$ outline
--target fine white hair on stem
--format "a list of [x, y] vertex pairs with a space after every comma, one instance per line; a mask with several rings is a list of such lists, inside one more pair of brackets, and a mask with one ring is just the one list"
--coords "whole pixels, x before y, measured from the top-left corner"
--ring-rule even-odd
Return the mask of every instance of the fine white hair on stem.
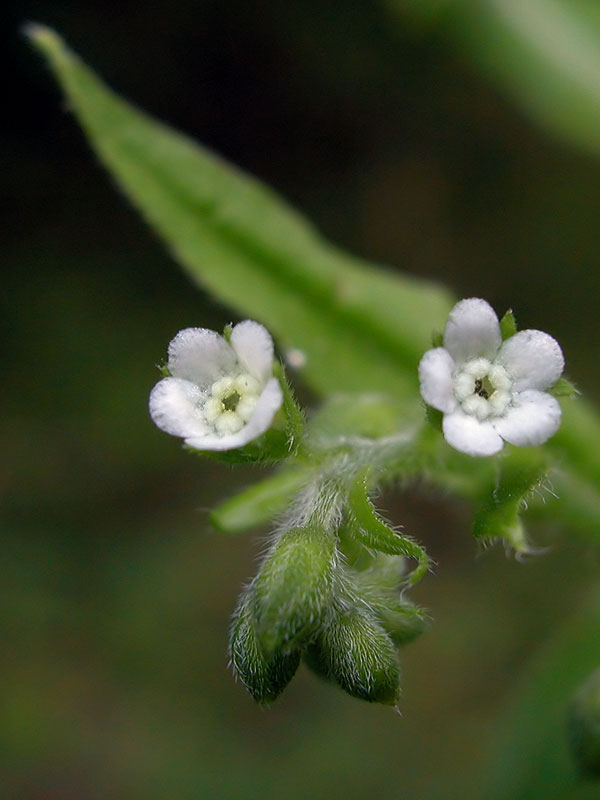
[[323, 529], [333, 531], [337, 529], [341, 523], [343, 506], [339, 483], [333, 478], [320, 475], [298, 493], [291, 505], [278, 523], [276, 530], [281, 532], [294, 527], [305, 527], [312, 524], [317, 525]]

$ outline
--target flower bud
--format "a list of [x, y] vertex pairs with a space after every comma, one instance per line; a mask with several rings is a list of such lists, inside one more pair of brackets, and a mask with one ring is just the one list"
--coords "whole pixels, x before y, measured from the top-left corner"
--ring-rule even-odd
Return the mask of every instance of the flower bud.
[[400, 671], [396, 652], [390, 638], [372, 614], [364, 609], [351, 608], [337, 611], [327, 623], [317, 641], [308, 648], [305, 655], [306, 662], [317, 674], [334, 681], [351, 696], [371, 702], [395, 705], [398, 701]]
[[274, 549], [263, 564], [254, 584], [254, 613], [257, 625], [257, 631], [264, 653], [268, 655], [283, 649], [294, 647], [308, 640], [319, 626], [324, 612], [330, 604], [336, 549], [334, 537], [322, 529], [315, 527], [289, 529], [282, 534]]
[[275, 700], [287, 685], [295, 673], [300, 659], [298, 651], [279, 652], [267, 657], [263, 653], [256, 631], [256, 624], [252, 614], [250, 594], [247, 590], [240, 598], [231, 629], [229, 651], [232, 665], [236, 676], [258, 703], [269, 703]]

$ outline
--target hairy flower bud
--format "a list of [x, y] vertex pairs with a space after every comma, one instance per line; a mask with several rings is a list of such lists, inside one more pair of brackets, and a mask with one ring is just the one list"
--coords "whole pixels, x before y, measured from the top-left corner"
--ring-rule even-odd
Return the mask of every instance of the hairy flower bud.
[[331, 599], [336, 552], [335, 539], [331, 534], [318, 527], [293, 528], [284, 532], [263, 564], [253, 585], [254, 599], [254, 612], [257, 623], [257, 630], [264, 652], [268, 654], [303, 643], [311, 637], [319, 625]]
[[300, 658], [298, 651], [278, 652], [267, 658], [263, 652], [256, 630], [256, 622], [252, 614], [250, 593], [246, 592], [240, 597], [231, 628], [229, 651], [232, 666], [237, 677], [258, 703], [269, 703], [275, 700], [295, 674]]
[[306, 662], [317, 674], [334, 681], [351, 696], [371, 702], [395, 705], [398, 701], [400, 672], [396, 651], [389, 636], [369, 611], [352, 607], [338, 610], [331, 617], [318, 639], [305, 653]]

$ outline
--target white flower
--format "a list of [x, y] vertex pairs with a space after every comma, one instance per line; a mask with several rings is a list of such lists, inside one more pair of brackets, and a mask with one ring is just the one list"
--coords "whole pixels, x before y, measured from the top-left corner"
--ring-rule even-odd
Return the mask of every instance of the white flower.
[[443, 412], [443, 430], [446, 440], [456, 449], [474, 456], [491, 455], [501, 450], [505, 441], [520, 446], [540, 445], [553, 435], [560, 426], [561, 410], [557, 399], [543, 391], [555, 383], [563, 372], [564, 360], [560, 346], [550, 335], [536, 330], [523, 330], [502, 342], [498, 318], [489, 304], [480, 298], [468, 298], [457, 303], [450, 313], [444, 334], [444, 346], [427, 351], [419, 364], [421, 395], [427, 404]]
[[167, 365], [171, 376], [160, 381], [152, 390], [149, 401], [149, 410], [154, 423], [162, 430], [172, 435], [184, 438], [186, 445], [199, 450], [228, 450], [242, 447], [265, 432], [269, 427], [283, 400], [280, 384], [272, 375], [274, 353], [272, 339], [266, 329], [257, 322], [246, 320], [236, 325], [232, 330], [229, 342], [222, 336], [211, 330], [200, 328], [188, 328], [179, 332], [169, 344]]

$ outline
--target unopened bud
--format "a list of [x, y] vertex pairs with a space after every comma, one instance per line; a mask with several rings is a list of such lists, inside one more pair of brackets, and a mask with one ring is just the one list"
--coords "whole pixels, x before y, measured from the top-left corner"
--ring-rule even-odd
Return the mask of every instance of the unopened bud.
[[259, 638], [265, 654], [300, 645], [309, 639], [320, 625], [324, 612], [330, 604], [334, 570], [335, 540], [332, 535], [317, 527], [292, 528], [283, 533], [275, 548], [263, 564], [254, 584], [254, 612]]
[[291, 651], [276, 653], [267, 658], [263, 652], [256, 631], [256, 624], [252, 614], [250, 589], [240, 598], [231, 629], [229, 650], [231, 661], [235, 674], [255, 700], [259, 703], [269, 703], [275, 700], [295, 674], [300, 658], [298, 651]]
[[396, 651], [389, 636], [373, 616], [364, 609], [350, 608], [336, 613], [322, 631], [320, 637], [307, 651], [305, 656], [307, 664], [318, 674], [335, 682], [350, 695], [371, 702], [395, 705], [398, 701], [400, 672]]

